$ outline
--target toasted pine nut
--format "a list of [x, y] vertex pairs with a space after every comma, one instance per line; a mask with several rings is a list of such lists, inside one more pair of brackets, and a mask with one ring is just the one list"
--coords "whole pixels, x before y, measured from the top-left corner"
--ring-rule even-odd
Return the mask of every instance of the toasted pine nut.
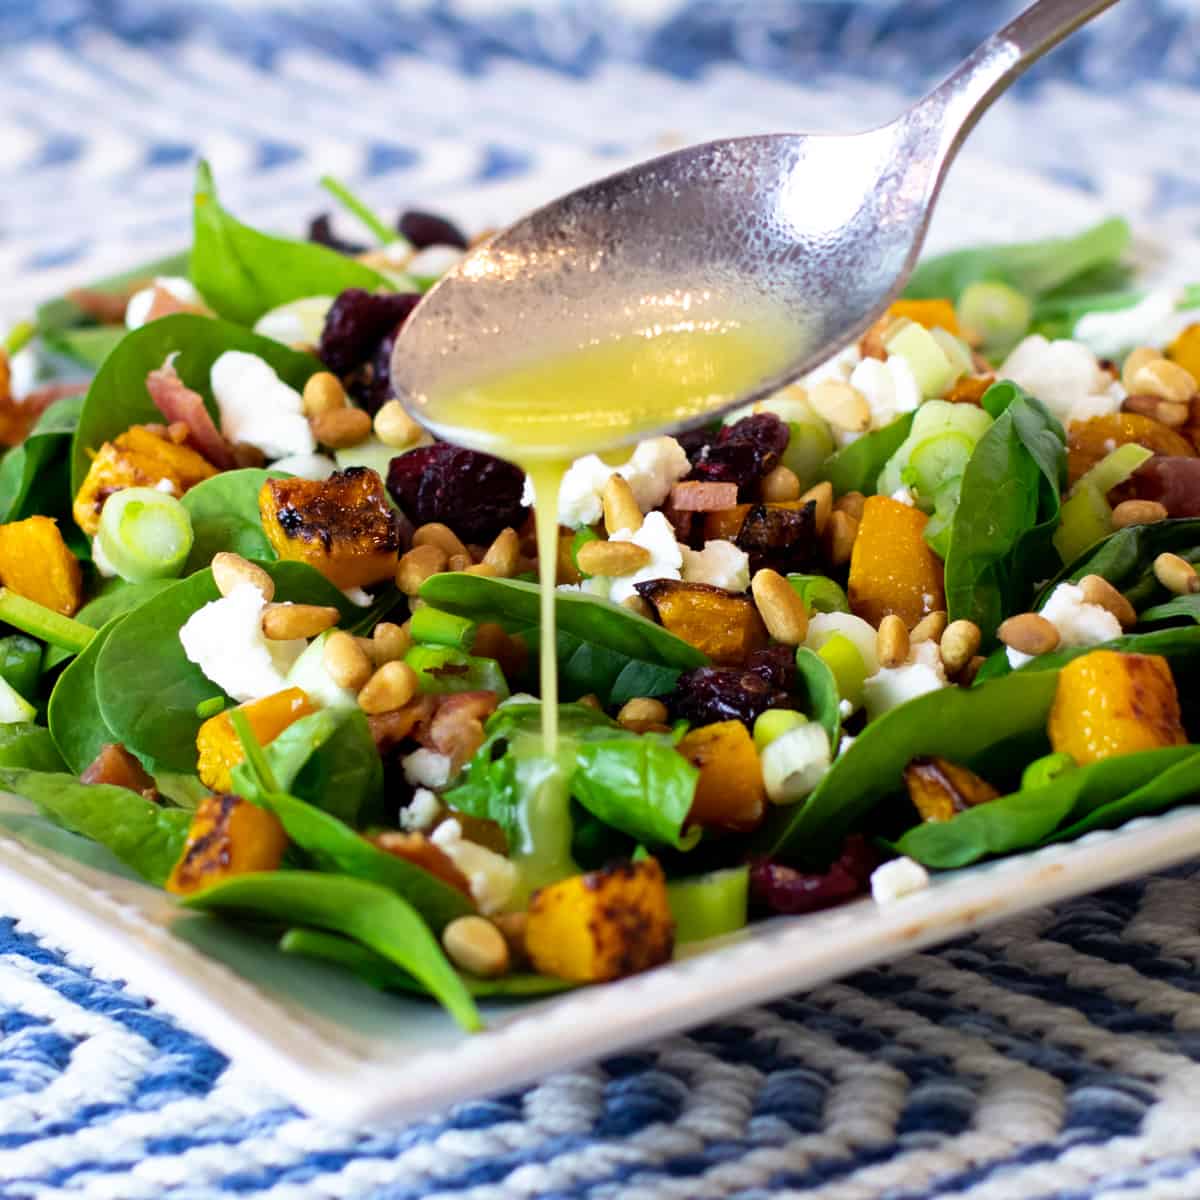
[[417, 673], [407, 664], [399, 660], [386, 663], [377, 668], [359, 692], [358, 702], [363, 711], [371, 715], [402, 708], [414, 697], [418, 689]]
[[513, 528], [504, 528], [483, 556], [482, 561], [494, 567], [499, 577], [508, 578], [515, 574], [520, 554], [519, 536]]
[[861, 521], [865, 505], [865, 497], [863, 493], [856, 491], [850, 491], [835, 500], [833, 507], [836, 511], [844, 512], [856, 519]]
[[517, 962], [522, 962], [527, 958], [526, 935], [528, 920], [528, 912], [502, 913], [496, 914], [490, 919], [505, 939], [512, 959]]
[[1200, 578], [1192, 564], [1180, 556], [1170, 553], [1162, 553], [1157, 556], [1153, 564], [1153, 571], [1159, 582], [1169, 591], [1176, 595], [1192, 594], [1200, 591]]
[[780, 464], [767, 473], [760, 482], [760, 494], [763, 501], [770, 503], [781, 503], [793, 501], [799, 498], [801, 489], [798, 477], [789, 467]]
[[265, 637], [272, 640], [287, 640], [315, 637], [336, 625], [340, 615], [338, 610], [331, 606], [285, 603], [273, 603], [267, 605], [262, 614], [262, 630]]
[[371, 657], [376, 666], [403, 658], [411, 647], [412, 643], [410, 634], [405, 627], [391, 622], [379, 622], [373, 630]]
[[615, 473], [609, 477], [602, 491], [602, 499], [605, 528], [610, 537], [621, 530], [636, 531], [641, 527], [644, 517], [627, 479]]
[[498, 573], [492, 564], [485, 562], [480, 562], [464, 567], [464, 573], [486, 577], [494, 578], [498, 576]]
[[640, 595], [635, 594], [622, 599], [621, 606], [638, 615], [652, 621], [656, 620], [656, 613], [651, 604]]
[[578, 703], [594, 710], [601, 711], [602, 706], [597, 696], [593, 693], [589, 693], [579, 698]]
[[222, 551], [213, 556], [211, 565], [214, 581], [222, 596], [227, 596], [238, 585], [247, 583], [257, 588], [268, 603], [274, 599], [275, 586], [271, 577], [264, 569], [235, 553]]
[[1187, 402], [1178, 402], [1163, 400], [1158, 404], [1154, 417], [1161, 423], [1171, 428], [1180, 428], [1188, 423], [1191, 415], [1191, 405]]
[[1167, 510], [1162, 504], [1156, 501], [1134, 499], [1121, 502], [1113, 509], [1112, 516], [1113, 527], [1118, 529], [1136, 525], [1156, 523], [1166, 519], [1168, 515]]
[[424, 431], [420, 425], [407, 412], [399, 400], [393, 399], [384, 403], [376, 414], [373, 423], [376, 436], [387, 446], [398, 449], [410, 447], [420, 439]]
[[505, 974], [509, 968], [510, 959], [508, 945], [502, 933], [492, 922], [481, 916], [470, 915], [455, 918], [442, 930], [442, 944], [449, 958], [461, 969], [480, 978], [492, 978]]
[[1052, 651], [1060, 644], [1060, 632], [1051, 622], [1038, 613], [1028, 612], [1015, 615], [1002, 622], [997, 631], [998, 638], [1006, 645], [1024, 654], [1035, 656]]
[[914, 626], [910, 633], [910, 642], [914, 644], [928, 640], [936, 641], [940, 644], [941, 639], [947, 626], [947, 613], [942, 610], [936, 610], [927, 614]]
[[317, 414], [309, 420], [313, 435], [320, 444], [333, 449], [347, 448], [360, 444], [370, 436], [372, 425], [370, 416], [363, 409], [344, 407]]
[[940, 647], [944, 666], [948, 675], [956, 676], [978, 651], [982, 640], [980, 628], [973, 622], [965, 619], [959, 619], [947, 625], [940, 640]]
[[461, 572], [466, 570], [469, 566], [473, 565], [471, 557], [467, 554], [455, 554], [448, 557], [447, 570], [454, 572]]
[[326, 639], [322, 651], [323, 664], [327, 672], [338, 686], [357, 692], [370, 678], [374, 669], [371, 660], [354, 636], [338, 629]]
[[974, 681], [980, 669], [987, 660], [985, 656], [976, 653], [957, 674], [956, 682], [963, 686], [970, 686]]
[[583, 544], [577, 552], [576, 559], [579, 569], [586, 574], [613, 577], [628, 575], [650, 564], [652, 557], [648, 550], [631, 542], [594, 539]]
[[819, 535], [823, 535], [828, 525], [833, 509], [833, 485], [826, 480], [810, 488], [799, 497], [801, 504], [815, 503], [814, 517], [816, 530]]
[[796, 646], [804, 642], [808, 628], [808, 614], [802, 599], [782, 575], [770, 568], [763, 568], [755, 573], [751, 585], [752, 596], [771, 637], [785, 645]]
[[848, 432], [862, 432], [870, 427], [871, 411], [864, 395], [849, 383], [836, 380], [825, 380], [809, 389], [808, 396], [809, 402], [814, 411], [835, 428]]
[[456, 555], [465, 557], [468, 562], [472, 561], [468, 549], [458, 536], [446, 525], [438, 522], [431, 522], [417, 528], [412, 535], [412, 543], [413, 547], [430, 544], [439, 547], [448, 559]]
[[853, 548], [859, 529], [859, 520], [844, 512], [835, 510], [830, 516], [827, 532], [830, 560], [833, 565], [842, 565], [850, 560]]
[[1163, 400], [1185, 405], [1197, 389], [1196, 379], [1186, 368], [1165, 358], [1161, 358], [1144, 364], [1133, 373], [1133, 393], [1154, 395]]
[[407, 596], [416, 596], [421, 585], [431, 576], [445, 570], [447, 563], [447, 556], [439, 546], [428, 544], [412, 548], [398, 560], [396, 576], [396, 585]]
[[345, 408], [347, 404], [347, 396], [344, 388], [337, 376], [327, 371], [320, 371], [309, 377], [304, 386], [302, 396], [302, 408], [305, 415], [311, 419], [321, 414]]
[[1159, 360], [1164, 357], [1160, 351], [1148, 346], [1144, 346], [1133, 349], [1126, 357], [1122, 367], [1121, 381], [1127, 392], [1135, 395], [1140, 389], [1134, 386], [1134, 377], [1143, 366]]
[[908, 657], [910, 648], [910, 635], [902, 618], [895, 614], [887, 614], [881, 621], [877, 632], [876, 649], [880, 665], [886, 668], [894, 668], [904, 664]]
[[1127, 598], [1102, 576], [1091, 574], [1080, 579], [1078, 584], [1083, 594], [1085, 602], [1098, 605], [1104, 608], [1116, 617], [1123, 628], [1131, 628], [1137, 624], [1137, 613]]
[[624, 704], [617, 715], [617, 722], [624, 728], [638, 732], [646, 732], [652, 729], [665, 729], [668, 716], [667, 708], [661, 701], [651, 698], [640, 697], [631, 699]]

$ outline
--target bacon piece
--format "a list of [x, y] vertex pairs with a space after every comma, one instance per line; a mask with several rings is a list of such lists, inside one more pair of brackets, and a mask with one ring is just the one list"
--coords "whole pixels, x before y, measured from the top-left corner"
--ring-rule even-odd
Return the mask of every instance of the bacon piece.
[[455, 771], [479, 749], [484, 740], [483, 721], [495, 711], [499, 698], [493, 691], [472, 691], [450, 694], [442, 698], [427, 729], [417, 735], [424, 745], [450, 757]]
[[409, 862], [433, 875], [470, 898], [471, 894], [469, 880], [446, 853], [420, 833], [409, 833], [386, 831], [369, 838], [379, 849]]
[[209, 315], [209, 310], [204, 306], [179, 299], [174, 293], [155, 283], [151, 303], [145, 318], [145, 324], [160, 318], [178, 313], [189, 313], [199, 315]]
[[108, 784], [121, 787], [140, 793], [144, 798], [157, 802], [159, 796], [154, 780], [144, 769], [136, 758], [120, 743], [109, 743], [104, 745], [94, 760], [89, 764], [80, 777], [83, 784]]
[[183, 383], [169, 358], [162, 367], [150, 372], [146, 379], [146, 385], [153, 402], [169, 422], [182, 422], [187, 425], [193, 447], [218, 468], [224, 470], [233, 468], [236, 463], [231, 447], [216, 427], [206, 408], [202, 397]]
[[129, 300], [136, 292], [149, 285], [149, 281], [143, 280], [130, 283], [117, 292], [103, 291], [87, 288], [77, 288], [68, 292], [66, 298], [85, 314], [103, 325], [120, 325], [124, 323], [126, 310]]
[[433, 714], [437, 699], [430, 695], [420, 695], [404, 707], [369, 716], [368, 723], [377, 748], [381, 755], [392, 749], [410, 736], [420, 738], [420, 731], [428, 726]]
[[688, 481], [675, 484], [670, 492], [669, 503], [670, 507], [679, 512], [710, 512], [729, 508], [737, 504], [738, 486], [733, 482], [718, 482]]

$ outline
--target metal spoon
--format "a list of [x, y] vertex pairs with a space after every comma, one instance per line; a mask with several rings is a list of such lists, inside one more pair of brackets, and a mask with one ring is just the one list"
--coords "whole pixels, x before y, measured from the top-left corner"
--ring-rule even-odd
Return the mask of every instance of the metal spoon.
[[[534, 360], [647, 329], [647, 321], [726, 319], [732, 313], [786, 315], [787, 350], [763, 378], [738, 395], [715, 396], [703, 419], [766, 395], [803, 374], [860, 335], [898, 294], [917, 259], [944, 177], [960, 146], [988, 106], [1033, 62], [1116, 0], [1038, 0], [981, 46], [937, 88], [895, 121], [871, 131], [843, 136], [788, 134], [756, 136], [706, 143], [656, 158], [577, 190], [541, 208], [467, 255], [419, 304], [396, 341], [391, 370], [396, 393], [414, 415], [448, 438], [468, 432], [438, 425], [437, 394]], [[662, 431], [641, 427], [631, 437]]]

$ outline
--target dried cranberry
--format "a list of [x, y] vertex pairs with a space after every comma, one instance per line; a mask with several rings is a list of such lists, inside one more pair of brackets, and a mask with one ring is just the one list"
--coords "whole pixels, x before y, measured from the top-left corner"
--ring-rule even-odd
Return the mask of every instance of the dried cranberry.
[[690, 462], [694, 465], [703, 452], [716, 441], [720, 431], [718, 427], [708, 426], [704, 426], [686, 431], [675, 435], [676, 440], [684, 451]]
[[310, 222], [308, 234], [309, 240], [316, 243], [350, 256], [362, 253], [368, 249], [366, 245], [343, 240], [333, 231], [329, 213], [321, 213]]
[[519, 527], [527, 511], [521, 501], [525, 477], [517, 467], [489, 455], [443, 443], [438, 443], [408, 452], [391, 459], [386, 488], [408, 517], [418, 525], [434, 522], [446, 523], [464, 542], [489, 543], [506, 527]]
[[345, 375], [371, 358], [383, 338], [403, 323], [420, 299], [420, 293], [371, 293], [359, 288], [350, 288], [340, 293], [329, 310], [321, 336], [318, 355], [328, 369], [338, 375]]
[[789, 428], [779, 417], [769, 413], [760, 413], [742, 419], [722, 429], [715, 442], [701, 450], [695, 460], [690, 478], [709, 481], [737, 483], [740, 490], [747, 491], [777, 465], [789, 439]]
[[1161, 503], [1171, 518], [1189, 518], [1200, 516], [1200, 459], [1177, 456], [1154, 456], [1133, 475], [1131, 482], [1134, 495], [1139, 499], [1152, 500]]
[[820, 542], [816, 527], [815, 502], [810, 502], [800, 509], [790, 509], [758, 504], [751, 506], [734, 540], [736, 545], [748, 554], [752, 574], [765, 566], [784, 573], [817, 564], [820, 557]]
[[751, 863], [750, 887], [753, 900], [775, 913], [794, 914], [815, 911], [841, 903], [867, 890], [871, 873], [878, 862], [878, 857], [867, 840], [859, 834], [847, 837], [840, 855], [825, 872], [806, 872], [764, 858]]
[[359, 368], [346, 381], [348, 393], [373, 416], [394, 395], [390, 375], [392, 351], [402, 324], [397, 326], [382, 337], [370, 362]]
[[750, 727], [758, 716], [769, 708], [794, 706], [787, 692], [775, 686], [759, 672], [734, 668], [700, 667], [682, 674], [677, 681], [675, 689], [666, 699], [673, 717], [684, 719], [697, 726], [728, 720], [738, 720]]
[[466, 236], [454, 223], [443, 217], [421, 210], [409, 209], [402, 214], [397, 224], [398, 232], [418, 250], [434, 245], [447, 245], [465, 249], [469, 246]]
[[763, 649], [752, 652], [746, 661], [746, 670], [760, 676], [774, 688], [789, 692], [794, 690], [796, 674], [796, 662], [794, 649], [781, 644], [775, 644]]

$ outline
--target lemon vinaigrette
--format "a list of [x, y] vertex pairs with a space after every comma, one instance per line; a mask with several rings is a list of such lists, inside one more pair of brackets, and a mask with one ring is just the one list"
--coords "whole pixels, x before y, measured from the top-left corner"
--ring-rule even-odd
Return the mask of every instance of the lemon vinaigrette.
[[534, 487], [540, 592], [540, 672], [543, 736], [547, 754], [553, 754], [557, 740], [557, 683], [555, 593], [558, 550], [558, 495], [563, 475], [573, 459], [589, 453], [604, 453], [647, 432], [683, 426], [717, 410], [780, 371], [788, 359], [788, 329], [782, 320], [750, 322], [704, 323], [622, 336], [428, 395], [422, 417], [438, 435], [462, 445], [493, 453], [516, 464], [529, 475]]

